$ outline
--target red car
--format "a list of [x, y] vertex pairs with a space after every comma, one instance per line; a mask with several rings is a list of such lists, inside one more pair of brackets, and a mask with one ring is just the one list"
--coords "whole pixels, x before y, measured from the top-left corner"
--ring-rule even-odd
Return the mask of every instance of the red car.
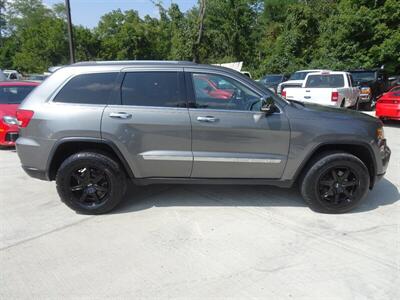
[[196, 75], [194, 78], [194, 83], [196, 87], [197, 88], [202, 89], [202, 91], [212, 98], [219, 99], [227, 100], [231, 99], [233, 95], [233, 91], [229, 90], [219, 89], [216, 83], [215, 83], [209, 78], [205, 75]]
[[22, 101], [39, 83], [33, 82], [9, 81], [0, 82], [0, 146], [14, 146], [16, 140], [18, 136], [18, 125], [15, 117], [17, 108]]
[[382, 119], [389, 119], [400, 120], [400, 86], [395, 86], [390, 90], [382, 95], [378, 100], [376, 104], [376, 116]]

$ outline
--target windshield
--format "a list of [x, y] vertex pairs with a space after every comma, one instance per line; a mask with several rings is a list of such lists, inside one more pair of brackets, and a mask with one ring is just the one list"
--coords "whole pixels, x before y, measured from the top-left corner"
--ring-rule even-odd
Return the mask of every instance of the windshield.
[[375, 72], [350, 72], [353, 77], [353, 78], [357, 83], [357, 81], [362, 82], [371, 81], [375, 80]]
[[266, 83], [264, 84], [279, 84], [282, 80], [282, 76], [280, 75], [268, 75], [266, 76], [262, 79], [262, 82]]
[[289, 79], [290, 80], [304, 80], [306, 76], [310, 73], [312, 72], [304, 71], [306, 72], [296, 72], [291, 75]]
[[307, 88], [339, 88], [344, 86], [344, 76], [340, 74], [333, 74], [329, 75], [309, 75], [305, 86]]
[[35, 87], [36, 86], [0, 86], [0, 104], [20, 104], [25, 98]]

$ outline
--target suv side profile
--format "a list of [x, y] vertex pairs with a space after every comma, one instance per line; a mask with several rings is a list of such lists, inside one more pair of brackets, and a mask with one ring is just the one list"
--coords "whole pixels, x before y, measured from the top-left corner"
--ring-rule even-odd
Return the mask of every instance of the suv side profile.
[[[377, 119], [354, 111], [284, 100], [244, 75], [227, 68], [183, 62], [135, 61], [79, 63], [57, 70], [24, 101], [16, 114], [20, 126], [20, 136], [17, 141], [17, 150], [23, 168], [30, 176], [44, 180], [55, 180], [60, 197], [65, 204], [79, 213], [98, 214], [109, 212], [122, 200], [128, 183], [143, 185], [158, 183], [221, 184], [252, 184], [290, 187], [297, 182], [304, 199], [314, 211], [328, 213], [344, 213], [355, 207], [386, 171], [390, 155], [383, 133], [382, 123]], [[226, 92], [212, 93], [203, 83], [205, 78], [217, 88]]]

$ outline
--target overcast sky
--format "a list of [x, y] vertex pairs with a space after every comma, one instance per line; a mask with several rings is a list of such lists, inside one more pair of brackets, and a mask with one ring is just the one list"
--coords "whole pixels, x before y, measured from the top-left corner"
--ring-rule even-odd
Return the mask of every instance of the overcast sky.
[[[117, 9], [126, 10], [133, 9], [138, 11], [141, 16], [149, 15], [154, 17], [158, 17], [158, 10], [150, 0], [70, 0], [72, 17], [73, 23], [92, 28], [96, 26], [101, 16], [110, 11]], [[194, 6], [197, 2], [197, 0], [163, 0], [162, 2], [165, 7], [169, 7], [173, 3], [177, 3], [182, 11], [186, 11]], [[60, 2], [64, 3], [64, 0], [43, 0], [44, 3], [51, 6], [52, 5]]]

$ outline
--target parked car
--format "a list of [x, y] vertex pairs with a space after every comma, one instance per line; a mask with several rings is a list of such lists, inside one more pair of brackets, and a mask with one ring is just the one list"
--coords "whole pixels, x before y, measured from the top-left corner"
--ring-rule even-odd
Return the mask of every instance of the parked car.
[[7, 80], [21, 80], [22, 78], [21, 74], [19, 74], [19, 72], [15, 70], [5, 70], [3, 71], [6, 76]]
[[33, 81], [41, 82], [45, 80], [48, 76], [43, 74], [29, 74], [26, 78], [26, 80]]
[[7, 78], [1, 69], [0, 70], [0, 82], [3, 81], [7, 80]]
[[389, 86], [388, 75], [384, 69], [362, 69], [358, 70], [352, 70], [348, 71], [353, 77], [356, 83], [360, 88], [360, 102], [366, 109], [370, 110], [374, 108], [378, 97], [388, 90], [390, 85]]
[[18, 128], [16, 118], [16, 112], [19, 105], [25, 98], [38, 84], [33, 82], [3, 81], [5, 82], [0, 82], [0, 146], [14, 146], [16, 140], [18, 136]]
[[[274, 185], [288, 188], [298, 182], [304, 199], [314, 210], [327, 213], [342, 213], [353, 209], [385, 173], [391, 155], [384, 136], [382, 122], [374, 117], [354, 111], [284, 100], [239, 72], [225, 68], [186, 62], [112, 62], [78, 63], [58, 70], [29, 95], [17, 111], [17, 118], [21, 128], [17, 144], [17, 151], [23, 168], [30, 176], [45, 180], [56, 180], [57, 190], [63, 202], [76, 211], [88, 214], [97, 214], [109, 212], [122, 200], [128, 184], [146, 185], [159, 183], [246, 184]], [[231, 100], [220, 100], [194, 88], [199, 75], [226, 82], [236, 89]]]
[[294, 73], [290, 76], [288, 80], [279, 84], [277, 90], [277, 94], [281, 94], [282, 90], [286, 87], [301, 87], [304, 81], [304, 80], [309, 73], [319, 72], [324, 71], [328, 71], [326, 70], [322, 70], [316, 69], [318, 70], [301, 70]]
[[331, 106], [343, 107], [357, 107], [359, 99], [359, 89], [354, 84], [351, 74], [345, 72], [341, 72], [323, 71], [325, 72], [309, 73], [306, 77], [301, 88], [294, 88], [290, 87], [286, 88], [282, 91], [282, 97], [291, 100], [295, 100]]
[[213, 78], [213, 77], [203, 75], [199, 74], [200, 75], [196, 75], [196, 77], [194, 81], [194, 88], [200, 92], [204, 93], [213, 98], [219, 99], [228, 100], [232, 98], [234, 92], [233, 87], [230, 89], [226, 87], [224, 89], [224, 84], [226, 85], [225, 83], [220, 81], [218, 77]]
[[288, 78], [286, 75], [282, 74], [267, 74], [258, 81], [265, 86], [270, 89], [275, 93], [277, 93], [277, 89], [279, 84], [288, 80]]
[[389, 92], [383, 94], [378, 100], [376, 106], [376, 116], [383, 120], [390, 119], [396, 120], [400, 120], [400, 86], [397, 86], [392, 88]]

